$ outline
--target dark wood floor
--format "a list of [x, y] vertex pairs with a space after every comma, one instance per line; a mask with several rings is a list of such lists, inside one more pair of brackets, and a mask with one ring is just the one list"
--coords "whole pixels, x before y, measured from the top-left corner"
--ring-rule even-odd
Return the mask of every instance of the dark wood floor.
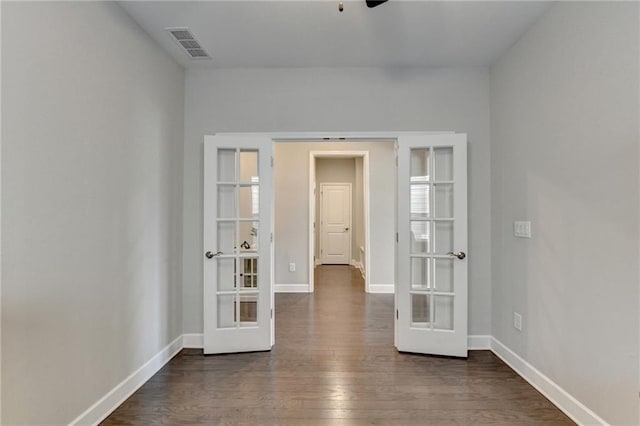
[[529, 424], [562, 425], [573, 424], [566, 416], [489, 351], [472, 351], [467, 360], [397, 353], [393, 346], [393, 295], [364, 294], [362, 279], [354, 268], [346, 266], [323, 266], [316, 269], [316, 294], [276, 294], [276, 344], [271, 352], [210, 356], [204, 357], [201, 350], [184, 350], [105, 420], [104, 425], [140, 424], [279, 425], [520, 425]]

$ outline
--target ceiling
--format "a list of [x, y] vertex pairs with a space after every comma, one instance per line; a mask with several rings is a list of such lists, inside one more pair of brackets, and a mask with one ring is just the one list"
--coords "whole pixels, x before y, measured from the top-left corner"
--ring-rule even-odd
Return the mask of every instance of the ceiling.
[[[548, 9], [549, 2], [497, 1], [411, 1], [391, 0], [373, 9], [367, 8], [364, 0], [346, 1], [343, 13], [338, 11], [338, 0], [258, 1], [235, 0], [231, 1], [120, 1], [122, 7], [168, 52], [185, 68], [340, 67], [427, 67], [488, 66], [501, 56]], [[164, 28], [168, 27], [188, 27], [213, 59], [205, 61], [189, 59]]]

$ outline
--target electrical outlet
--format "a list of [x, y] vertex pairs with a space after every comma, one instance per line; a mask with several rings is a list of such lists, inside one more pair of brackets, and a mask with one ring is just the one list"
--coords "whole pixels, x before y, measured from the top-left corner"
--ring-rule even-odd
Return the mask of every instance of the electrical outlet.
[[514, 328], [515, 328], [520, 331], [522, 331], [522, 317], [520, 313], [514, 312], [513, 319]]
[[294, 263], [289, 263], [289, 272], [295, 272], [296, 268], [296, 264]]
[[520, 238], [531, 238], [531, 222], [529, 221], [514, 221], [514, 236]]

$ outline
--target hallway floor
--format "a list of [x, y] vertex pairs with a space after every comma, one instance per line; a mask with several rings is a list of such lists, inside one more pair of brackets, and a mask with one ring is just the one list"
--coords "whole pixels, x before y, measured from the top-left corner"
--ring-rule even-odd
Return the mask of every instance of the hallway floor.
[[105, 420], [104, 425], [143, 424], [280, 425], [571, 425], [571, 420], [489, 351], [471, 351], [467, 360], [398, 353], [393, 346], [393, 295], [366, 294], [360, 272], [349, 266], [328, 265], [316, 268], [315, 294], [276, 294], [276, 344], [271, 352], [208, 356], [203, 356], [201, 350], [183, 350], [129, 399]]

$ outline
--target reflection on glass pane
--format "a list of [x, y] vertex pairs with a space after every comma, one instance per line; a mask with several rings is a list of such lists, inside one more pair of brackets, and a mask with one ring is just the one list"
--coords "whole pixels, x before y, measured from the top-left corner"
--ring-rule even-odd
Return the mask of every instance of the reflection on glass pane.
[[252, 222], [240, 222], [240, 252], [244, 253], [249, 252], [257, 252], [258, 248], [258, 221]]
[[240, 150], [240, 182], [258, 182], [258, 151], [248, 151]]
[[235, 182], [235, 161], [236, 151], [232, 149], [218, 149], [218, 161], [217, 165], [218, 175], [218, 181], [223, 182]]
[[225, 254], [233, 254], [236, 244], [236, 235], [235, 228], [236, 226], [234, 221], [219, 221], [217, 224], [217, 250]]
[[236, 213], [235, 210], [235, 199], [236, 201], [235, 192], [235, 187], [230, 185], [218, 185], [217, 212], [219, 218], [234, 218]]
[[430, 287], [430, 258], [411, 258], [410, 264], [411, 270], [411, 290], [428, 290]]
[[259, 186], [255, 185], [251, 186], [244, 186], [240, 187], [240, 218], [251, 218], [256, 217], [259, 213]]
[[453, 218], [453, 193], [454, 189], [452, 184], [440, 184], [438, 185], [434, 185], [433, 189], [434, 193], [434, 216], [438, 218]]
[[411, 182], [425, 182], [429, 180], [429, 148], [425, 149], [412, 149], [410, 155], [410, 170]]
[[411, 311], [412, 309], [411, 317], [413, 325], [418, 325], [427, 326], [430, 321], [430, 308], [429, 304], [430, 300], [430, 296], [423, 294], [411, 294]]
[[434, 148], [435, 166], [435, 180], [440, 181], [449, 181], [453, 180], [453, 147], [448, 147], [444, 148]]
[[429, 184], [412, 184], [410, 187], [410, 213], [412, 218], [426, 218], [429, 216], [430, 212]]
[[453, 251], [453, 221], [436, 221], [434, 228], [434, 253], [439, 254], [446, 254], [449, 252]]
[[453, 330], [454, 326], [454, 300], [453, 296], [434, 296], [434, 328], [444, 330]]
[[235, 259], [225, 258], [221, 258], [217, 257], [219, 258], [215, 258], [217, 263], [217, 272], [216, 276], [217, 282], [217, 291], [230, 291], [235, 290], [236, 282]]
[[256, 258], [245, 258], [241, 260], [242, 267], [240, 275], [241, 277], [242, 289], [256, 289], [258, 285], [257, 265], [258, 259]]
[[411, 254], [423, 254], [428, 252], [429, 248], [430, 222], [426, 221], [410, 221], [411, 231]]
[[254, 294], [250, 295], [240, 295], [240, 326], [255, 326], [257, 321], [258, 294]]
[[236, 318], [235, 305], [236, 295], [217, 295], [217, 328], [232, 328], [236, 326]]
[[452, 259], [435, 259], [435, 274], [434, 281], [435, 287], [437, 291], [446, 292], [453, 292], [454, 290], [453, 280], [454, 260]]

